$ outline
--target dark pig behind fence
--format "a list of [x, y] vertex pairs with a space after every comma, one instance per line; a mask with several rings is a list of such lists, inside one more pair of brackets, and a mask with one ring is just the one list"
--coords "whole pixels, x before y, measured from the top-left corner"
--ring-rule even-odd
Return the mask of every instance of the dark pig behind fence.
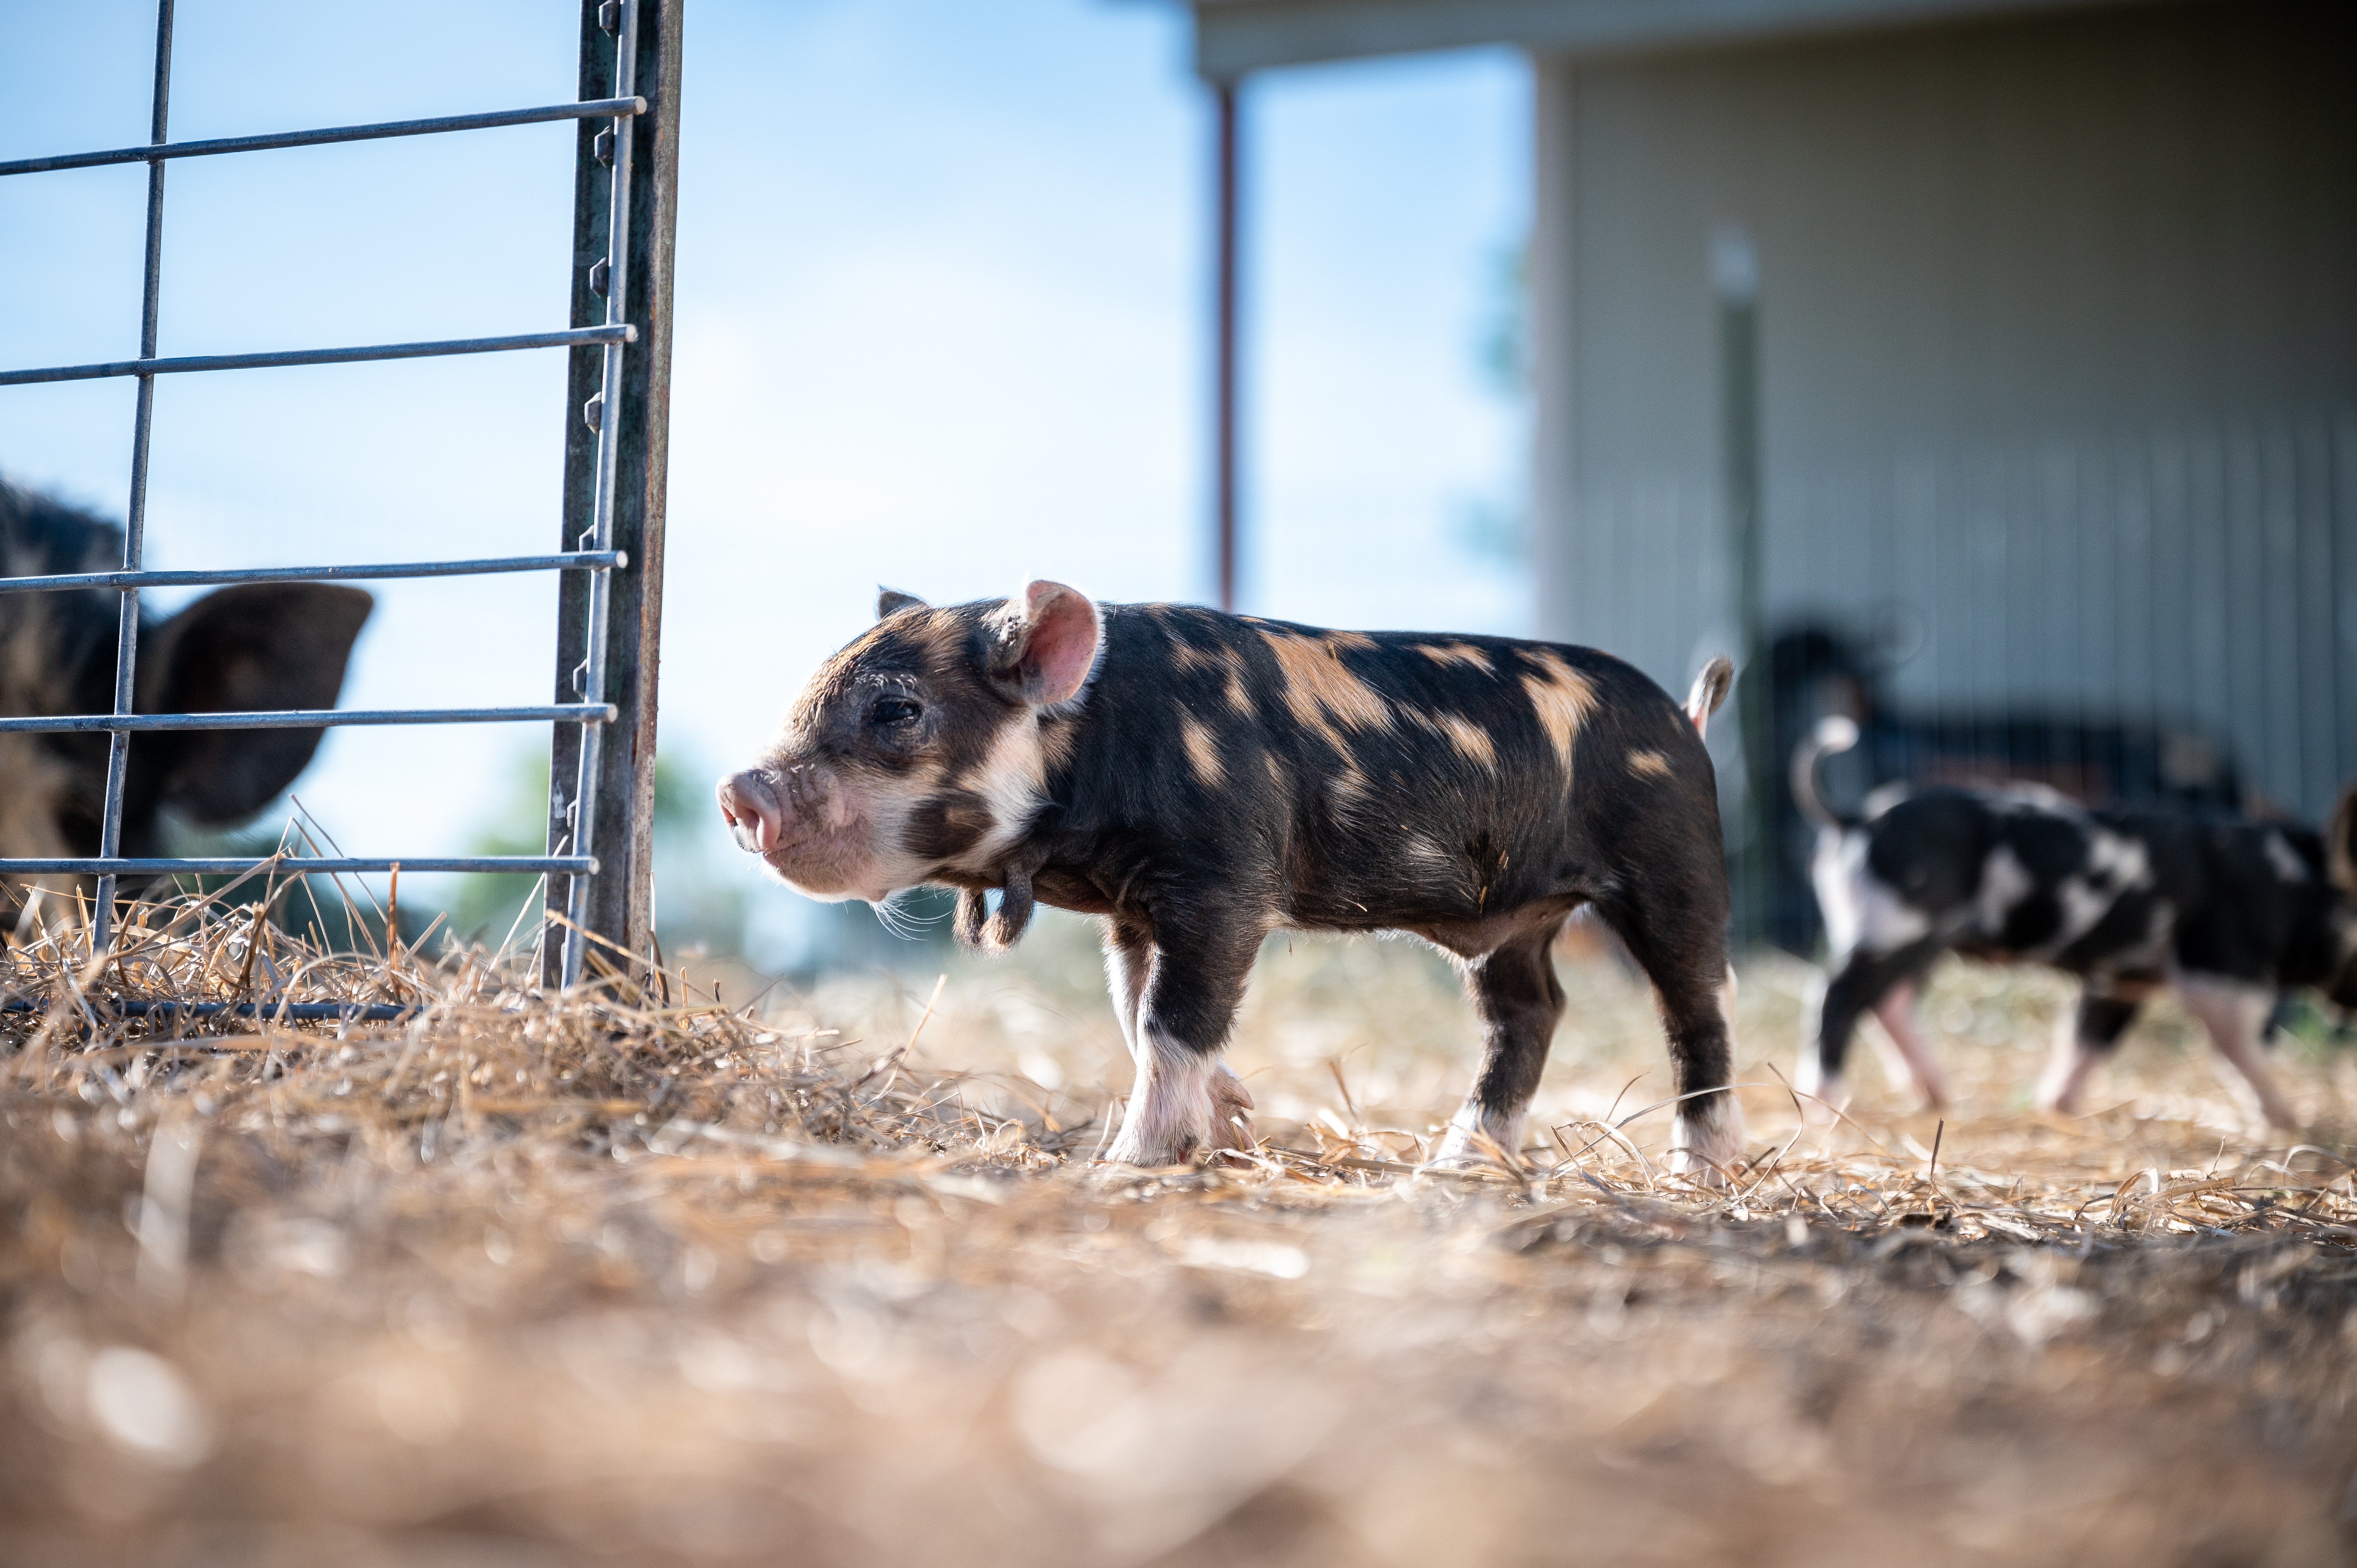
[[[169, 618], [142, 617], [135, 709], [142, 714], [330, 708], [336, 704], [351, 648], [373, 605], [367, 592], [328, 584], [237, 585], [205, 595]], [[167, 818], [204, 828], [232, 825], [253, 816], [285, 789], [310, 761], [324, 732], [312, 729], [150, 732], [132, 737], [120, 843], [124, 856], [159, 855]], [[119, 595], [107, 589], [0, 593], [0, 714], [29, 717], [112, 712]], [[99, 854], [110, 737], [98, 733], [0, 735], [0, 856], [30, 858], [89, 857]], [[122, 532], [102, 520], [0, 482], [0, 577], [114, 571], [121, 567]], [[26, 896], [15, 886], [6, 895], [12, 907]]]
[[1898, 660], [1878, 639], [1848, 635], [1821, 625], [1802, 625], [1779, 635], [1770, 649], [1771, 755], [1780, 763], [1769, 782], [1771, 854], [1766, 937], [1793, 953], [1810, 957], [1824, 934], [1810, 877], [1816, 834], [1790, 789], [1788, 761], [1809, 740], [1820, 720], [1836, 714], [1856, 723], [1859, 736], [1850, 753], [1827, 760], [1823, 783], [1826, 799], [1854, 805], [1881, 785], [1990, 788], [2017, 783], [2042, 784], [2088, 807], [2233, 813], [2244, 808], [2243, 785], [2228, 746], [2197, 727], [2098, 710], [2058, 712], [2029, 703], [1910, 708], [1895, 700], [1890, 690]]
[[718, 800], [739, 842], [790, 884], [817, 897], [879, 899], [928, 882], [959, 888], [961, 934], [999, 947], [1018, 937], [1035, 901], [1103, 917], [1113, 1000], [1137, 1065], [1137, 1083], [1109, 1158], [1153, 1166], [1181, 1162], [1210, 1147], [1250, 1147], [1248, 1094], [1219, 1060], [1256, 951], [1270, 930], [1408, 931], [1436, 944], [1459, 964], [1483, 1026], [1482, 1062], [1437, 1157], [1456, 1165], [1513, 1155], [1564, 1001], [1548, 949], [1569, 915], [1592, 904], [1653, 981], [1676, 1069], [1678, 1166], [1711, 1177], [1738, 1155], [1741, 1125], [1728, 1083], [1727, 886], [1712, 767], [1697, 732], [1727, 689], [1723, 665], [1706, 671], [1686, 710], [1636, 669], [1592, 650], [1490, 637], [1329, 630], [1174, 605], [1098, 605], [1065, 585], [1039, 580], [1011, 599], [938, 607], [887, 591], [876, 624], [821, 667], [756, 765], [721, 782]]

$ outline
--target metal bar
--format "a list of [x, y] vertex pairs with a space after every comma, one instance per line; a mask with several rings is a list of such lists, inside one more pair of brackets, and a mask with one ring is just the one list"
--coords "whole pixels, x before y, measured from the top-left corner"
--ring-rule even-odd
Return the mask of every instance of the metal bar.
[[[382, 1022], [404, 1019], [420, 1010], [425, 1004], [267, 1003], [188, 1002], [172, 1000], [100, 996], [88, 997], [93, 1010], [136, 1017], [157, 1016], [210, 1018], [223, 1015], [290, 1021]], [[50, 1002], [14, 998], [0, 1001], [0, 1013], [38, 1013], [54, 1004]]]
[[490, 558], [459, 561], [209, 570], [132, 571], [0, 578], [0, 593], [124, 589], [225, 584], [393, 579], [490, 575], [546, 571], [598, 571], [626, 569], [630, 562], [626, 551], [581, 552], [540, 555]]
[[0, 718], [0, 733], [83, 733], [113, 731], [119, 735], [167, 731], [337, 727], [518, 722], [552, 722], [592, 725], [613, 722], [618, 713], [613, 704], [586, 703], [533, 706], [375, 710], [285, 710], [159, 714], [126, 713]]
[[[496, 337], [317, 349], [159, 359], [152, 357], [152, 343], [136, 360], [0, 371], [0, 386], [131, 376], [145, 378], [158, 374], [285, 367], [461, 355], [551, 348], [606, 346], [634, 341], [635, 329], [626, 325]], [[155, 166], [153, 179], [160, 181], [162, 165]]]
[[[136, 573], [142, 567], [155, 386], [151, 373], [139, 376], [135, 404], [134, 446], [123, 559], [124, 572]], [[154, 362], [157, 353], [165, 165], [159, 161], [148, 164], [140, 360]], [[121, 590], [118, 605], [118, 642], [113, 708], [117, 718], [135, 713], [139, 600], [136, 589]], [[129, 756], [129, 735], [117, 729], [111, 736], [102, 812], [101, 858], [115, 857], [119, 853]], [[158, 0], [151, 111], [151, 145], [167, 140], [175, 0]], [[102, 875], [95, 889], [92, 951], [105, 952], [111, 940], [115, 879]]]
[[293, 132], [257, 134], [4, 161], [0, 161], [0, 177], [105, 166], [417, 135], [551, 122], [637, 114], [646, 111], [643, 98], [564, 103], [523, 109]]
[[1236, 607], [1238, 498], [1238, 334], [1239, 250], [1238, 82], [1226, 81], [1212, 83], [1215, 114], [1215, 457], [1214, 489], [1218, 604], [1226, 612]]
[[[608, 240], [608, 209], [611, 197], [609, 128], [585, 121], [576, 125], [575, 178], [567, 324], [578, 328], [605, 323], [607, 291], [598, 287]], [[563, 549], [576, 549], [592, 538], [599, 438], [583, 413], [603, 386], [603, 356], [569, 355], [563, 417], [565, 459], [558, 544]], [[557, 579], [553, 700], [562, 702], [577, 697], [576, 673], [585, 664], [590, 578], [567, 573]], [[576, 726], [552, 726], [545, 851], [552, 854], [571, 853], [580, 748], [586, 731]], [[600, 28], [600, 0], [577, 0], [577, 96], [584, 101], [609, 96], [615, 89], [609, 36]], [[563, 980], [564, 948], [554, 922], [544, 919], [536, 947], [542, 982], [554, 988]], [[570, 909], [571, 877], [552, 876], [544, 886], [544, 910]]]
[[[604, 271], [607, 325], [610, 328], [627, 324], [631, 269], [631, 211], [635, 117], [616, 119], [613, 125], [611, 188]], [[613, 549], [623, 413], [623, 351], [615, 344], [605, 350], [597, 409], [598, 438], [591, 548]], [[602, 780], [604, 731], [592, 727], [580, 731], [572, 839], [576, 853], [593, 853]], [[608, 690], [610, 579], [600, 575], [587, 581], [586, 656], [578, 695], [603, 702]], [[580, 980], [590, 919], [590, 878], [576, 875], [567, 886], [567, 927], [564, 940], [561, 983], [569, 987]], [[622, 0], [614, 45], [614, 95], [635, 96], [639, 31], [644, 0]]]
[[[683, 9], [681, 0], [637, 0], [632, 86], [651, 106], [633, 125], [625, 219], [628, 264], [624, 286], [605, 299], [576, 294], [576, 312], [620, 295], [624, 316], [641, 334], [622, 364], [619, 411], [606, 404], [615, 444], [608, 515], [612, 546], [630, 551], [634, 570], [601, 585], [608, 600], [601, 618], [605, 690], [622, 715], [603, 732], [563, 730], [556, 740], [596, 744], [595, 767], [583, 772], [577, 750], [558, 758], [566, 785], [594, 796], [595, 846], [604, 867], [577, 906], [552, 883], [551, 908], [583, 910], [577, 924], [636, 962], [647, 961], [653, 941], [653, 779], [658, 743], [660, 652], [668, 453], [671, 311], [676, 226]], [[576, 186], [576, 248], [587, 263], [613, 248], [615, 182], [586, 158]], [[599, 454], [587, 442], [568, 450], [566, 507], [575, 528], [595, 514]], [[564, 675], [589, 660], [591, 578], [571, 578]], [[584, 5], [584, 96], [610, 90], [599, 61], [611, 47], [589, 24], [598, 7]], [[545, 975], [560, 981], [565, 944], [551, 941]], [[587, 369], [585, 355], [572, 361], [576, 375]]]
[[341, 873], [387, 873], [394, 869], [424, 873], [594, 874], [597, 864], [595, 856], [511, 856], [301, 858], [276, 856], [150, 858], [116, 857], [0, 858], [0, 875], [240, 875], [259, 867], [274, 865], [289, 875]]
[[1774, 748], [1761, 599], [1762, 513], [1758, 306], [1760, 274], [1755, 241], [1749, 232], [1729, 228], [1714, 238], [1712, 262], [1718, 307], [1721, 454], [1732, 612], [1738, 649], [1737, 715], [1745, 771], [1744, 833], [1738, 853], [1734, 896], [1737, 940], [1754, 945], [1769, 940], [1771, 908], [1769, 884], [1775, 860], [1773, 801], [1783, 784]]

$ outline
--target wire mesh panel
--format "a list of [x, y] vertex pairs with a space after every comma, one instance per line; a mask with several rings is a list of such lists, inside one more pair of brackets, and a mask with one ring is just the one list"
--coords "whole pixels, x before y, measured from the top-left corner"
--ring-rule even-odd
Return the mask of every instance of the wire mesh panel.
[[[546, 908], [567, 914], [564, 940], [549, 944], [550, 979], [577, 981], [593, 935], [632, 955], [645, 947], [654, 723], [654, 644], [660, 616], [663, 429], [668, 414], [669, 287], [679, 78], [679, 0], [584, 0], [580, 99], [573, 103], [172, 144], [167, 137], [174, 0], [158, 0], [150, 143], [140, 146], [0, 161], [0, 177], [137, 161], [148, 165], [141, 341], [135, 360], [0, 371], [0, 386], [121, 377], [138, 382], [122, 570], [0, 579], [0, 592], [115, 591], [120, 598], [112, 712], [0, 718], [0, 733], [107, 732], [111, 741], [97, 855], [0, 859], [0, 875], [95, 875], [97, 949], [110, 941], [118, 877], [243, 872], [274, 863], [288, 873], [384, 871], [539, 873], [551, 878]], [[148, 572], [143, 564], [155, 378], [159, 375], [553, 349], [573, 354], [563, 548], [550, 554], [483, 559], [208, 571]], [[157, 356], [167, 166], [176, 159], [564, 121], [577, 124], [573, 322], [560, 329], [469, 338], [171, 358]], [[347, 725], [551, 723], [558, 735], [548, 851], [544, 855], [382, 857], [125, 857], [121, 852], [131, 736], [167, 730], [314, 730]], [[140, 590], [168, 585], [417, 578], [543, 571], [560, 575], [559, 693], [553, 703], [510, 707], [143, 714], [136, 709]], [[617, 727], [628, 745], [608, 747], [608, 728]]]

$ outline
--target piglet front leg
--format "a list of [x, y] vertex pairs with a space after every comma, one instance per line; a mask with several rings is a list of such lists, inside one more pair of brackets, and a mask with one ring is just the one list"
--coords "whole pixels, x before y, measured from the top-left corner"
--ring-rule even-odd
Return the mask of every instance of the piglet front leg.
[[1167, 919], [1158, 921], [1132, 1040], [1136, 1077], [1121, 1131], [1104, 1156], [1110, 1162], [1156, 1167], [1189, 1163], [1208, 1149], [1254, 1147], [1247, 1113], [1254, 1104], [1243, 1083], [1219, 1061], [1258, 942], [1258, 931], [1206, 930]]

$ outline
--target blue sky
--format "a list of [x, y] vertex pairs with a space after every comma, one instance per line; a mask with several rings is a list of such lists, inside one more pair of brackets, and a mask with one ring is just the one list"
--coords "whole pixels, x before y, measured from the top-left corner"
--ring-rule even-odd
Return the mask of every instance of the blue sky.
[[[803, 0], [759, 5], [694, 0], [687, 17], [662, 726], [664, 750], [707, 769], [750, 752], [817, 659], [865, 624], [879, 580], [942, 599], [980, 596], [1047, 575], [1117, 600], [1206, 596], [1206, 123], [1177, 7], [1088, 0]], [[1247, 608], [1326, 624], [1525, 628], [1528, 585], [1463, 544], [1465, 515], [1517, 492], [1521, 427], [1477, 362], [1498, 263], [1524, 227], [1527, 86], [1512, 56], [1483, 53], [1283, 72], [1247, 91]], [[545, 126], [175, 163], [168, 173], [162, 352], [195, 353], [532, 330], [563, 321], [570, 133]], [[554, 543], [563, 365], [554, 353], [172, 378], [159, 383], [148, 559], [159, 567], [543, 551]], [[179, 7], [171, 133], [178, 139], [556, 102], [574, 96], [573, 6], [546, 0], [412, 0], [392, 27], [382, 8], [273, 0], [190, 0]], [[126, 166], [0, 180], [0, 365], [74, 362], [135, 353], [144, 173]], [[546, 701], [553, 589], [529, 578], [384, 585], [344, 700], [367, 706]], [[0, 2], [0, 157], [145, 141], [153, 11], [148, 4]], [[504, 797], [522, 729], [336, 732], [298, 790], [353, 854], [455, 849]], [[0, 389], [0, 472], [121, 518], [129, 445], [130, 382]]]

